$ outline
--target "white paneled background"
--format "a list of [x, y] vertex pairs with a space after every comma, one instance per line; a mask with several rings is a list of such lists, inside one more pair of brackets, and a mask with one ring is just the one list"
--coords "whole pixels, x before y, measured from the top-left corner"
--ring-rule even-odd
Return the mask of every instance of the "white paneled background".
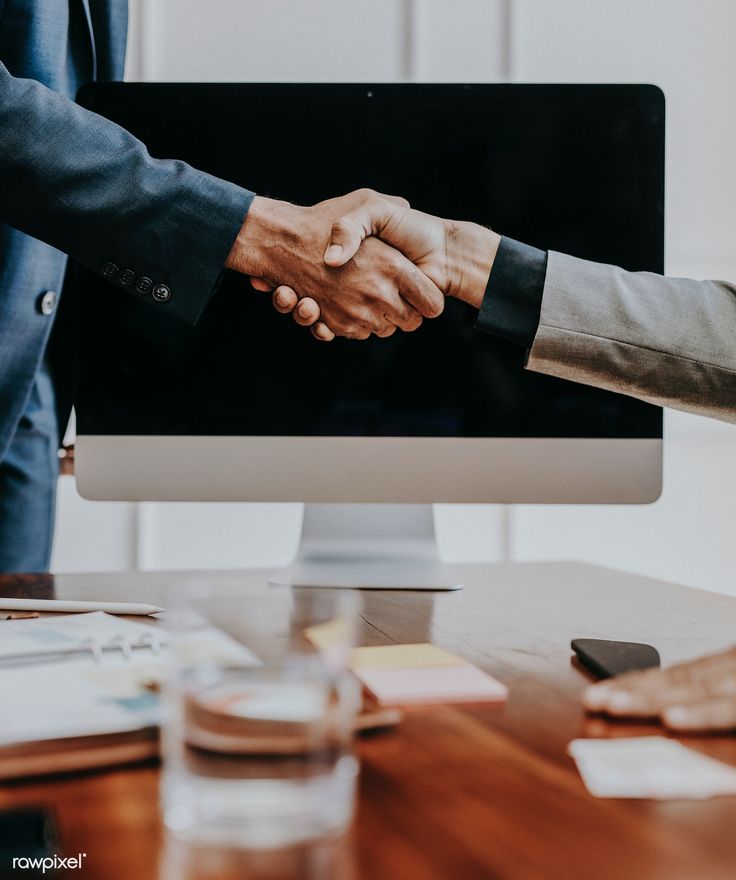
[[[667, 95], [667, 266], [669, 274], [736, 279], [736, 230], [732, 214], [736, 199], [733, 146], [736, 141], [736, 54], [733, 50], [736, 4], [719, 0], [379, 0], [132, 0], [128, 76], [132, 80], [309, 80], [332, 81], [361, 80], [655, 82]], [[442, 552], [448, 559], [471, 560], [576, 558], [656, 576], [736, 595], [736, 428], [668, 411], [665, 420], [665, 488], [661, 501], [649, 507], [559, 507], [441, 506], [437, 512]], [[257, 566], [284, 563], [296, 546], [300, 520], [300, 505], [90, 503], [78, 498], [71, 477], [61, 481], [54, 564], [56, 571]]]

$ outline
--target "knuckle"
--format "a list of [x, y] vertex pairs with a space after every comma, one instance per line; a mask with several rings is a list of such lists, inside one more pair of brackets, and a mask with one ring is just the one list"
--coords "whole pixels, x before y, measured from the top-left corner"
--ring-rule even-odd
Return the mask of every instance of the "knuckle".
[[363, 314], [357, 321], [355, 326], [356, 332], [364, 332], [370, 334], [378, 327], [383, 326], [383, 321], [370, 314]]
[[394, 278], [403, 276], [410, 277], [413, 275], [414, 264], [410, 263], [401, 253], [394, 249], [386, 248], [383, 255], [383, 271], [389, 277]]
[[376, 191], [371, 188], [367, 187], [363, 187], [358, 190], [356, 194], [363, 200], [369, 201], [380, 196]]

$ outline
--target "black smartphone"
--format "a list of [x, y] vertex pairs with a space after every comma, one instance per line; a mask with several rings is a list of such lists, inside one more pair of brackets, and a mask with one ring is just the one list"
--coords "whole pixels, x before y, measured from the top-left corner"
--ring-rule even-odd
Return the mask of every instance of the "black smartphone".
[[606, 678], [635, 670], [642, 670], [660, 665], [660, 656], [655, 648], [648, 644], [596, 639], [581, 638], [572, 640], [571, 646], [581, 664], [600, 678]]
[[58, 851], [55, 823], [50, 812], [41, 807], [33, 807], [0, 811], [0, 878], [28, 878], [43, 877], [48, 878], [56, 875], [53, 869], [49, 870], [49, 861], [44, 866], [44, 859], [52, 859]]

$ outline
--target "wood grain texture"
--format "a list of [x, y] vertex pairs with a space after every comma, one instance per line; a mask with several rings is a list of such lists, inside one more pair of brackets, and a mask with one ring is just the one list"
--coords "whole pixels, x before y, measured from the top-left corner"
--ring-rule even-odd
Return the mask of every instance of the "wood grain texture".
[[[88, 852], [84, 878], [230, 878], [344, 880], [570, 880], [732, 880], [736, 875], [736, 797], [670, 802], [598, 800], [588, 796], [565, 749], [570, 740], [579, 736], [618, 736], [656, 731], [652, 725], [613, 723], [584, 716], [577, 699], [587, 677], [571, 661], [570, 640], [574, 637], [602, 637], [651, 642], [667, 663], [724, 647], [736, 638], [736, 600], [578, 563], [464, 566], [466, 589], [457, 593], [366, 592], [359, 639], [363, 645], [430, 641], [470, 660], [508, 685], [512, 696], [504, 707], [466, 706], [409, 709], [398, 730], [365, 735], [359, 742], [362, 770], [356, 822], [348, 838], [274, 853], [248, 854], [192, 850], [164, 839], [157, 812], [158, 769], [152, 765], [0, 786], [0, 806], [46, 804], [55, 811], [64, 852]], [[268, 589], [264, 572], [0, 577], [0, 594], [165, 602], [168, 591], [193, 578], [240, 584], [249, 590]], [[736, 736], [685, 738], [686, 743], [736, 766]]]

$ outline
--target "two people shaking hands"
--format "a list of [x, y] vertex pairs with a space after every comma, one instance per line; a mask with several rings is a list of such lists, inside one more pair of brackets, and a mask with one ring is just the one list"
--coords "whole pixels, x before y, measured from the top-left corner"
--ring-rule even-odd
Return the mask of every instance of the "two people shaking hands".
[[398, 330], [415, 331], [425, 318], [434, 318], [443, 311], [445, 296], [456, 297], [479, 310], [501, 237], [495, 232], [473, 223], [445, 220], [412, 209], [403, 198], [383, 195], [370, 190], [360, 190], [343, 197], [332, 199], [308, 208], [256, 197], [230, 254], [227, 265], [252, 276], [256, 289], [274, 291], [274, 308], [283, 313], [292, 312], [297, 323], [310, 327], [316, 339], [330, 341], [336, 336], [359, 339], [390, 336]]

